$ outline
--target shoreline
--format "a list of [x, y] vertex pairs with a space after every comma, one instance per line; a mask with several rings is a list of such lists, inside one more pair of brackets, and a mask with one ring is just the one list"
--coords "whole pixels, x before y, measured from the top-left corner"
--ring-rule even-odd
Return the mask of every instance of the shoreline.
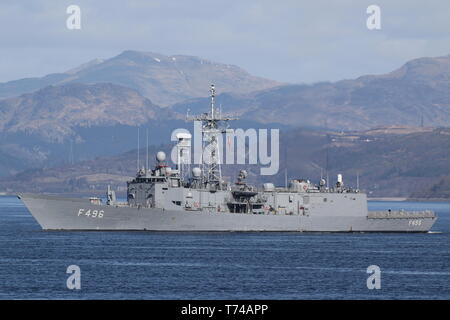
[[450, 198], [418, 198], [398, 197], [368, 197], [367, 200], [370, 201], [375, 201], [400, 202], [450, 202]]
[[367, 197], [367, 200], [370, 201], [385, 201], [400, 202], [407, 201], [410, 199], [406, 197]]

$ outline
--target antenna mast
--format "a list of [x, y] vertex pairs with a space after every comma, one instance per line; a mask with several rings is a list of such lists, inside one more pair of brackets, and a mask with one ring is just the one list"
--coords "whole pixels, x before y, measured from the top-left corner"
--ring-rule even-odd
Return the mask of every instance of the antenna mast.
[[140, 167], [140, 149], [139, 151], [140, 145], [140, 135], [139, 128], [138, 126], [137, 141], [137, 170], [139, 173]]
[[210, 113], [205, 113], [199, 116], [195, 116], [187, 119], [189, 120], [202, 122], [202, 153], [201, 158], [202, 180], [204, 186], [211, 189], [222, 190], [222, 180], [220, 158], [220, 149], [222, 145], [219, 140], [223, 132], [224, 134], [227, 126], [223, 125], [230, 120], [235, 120], [234, 118], [226, 117], [222, 117], [222, 115], [216, 115], [215, 104], [215, 87], [213, 83], [210, 88], [211, 98]]
[[288, 186], [288, 179], [287, 170], [287, 166], [285, 169], [285, 186], [286, 190]]
[[148, 141], [148, 128], [146, 128], [146, 174], [149, 169], [149, 161], [148, 144], [149, 144]]
[[359, 190], [359, 171], [358, 169], [356, 173], [357, 175], [356, 176], [357, 190]]
[[214, 84], [212, 84], [210, 89], [211, 97], [211, 117], [214, 118], [214, 114], [215, 108], [214, 104], [215, 94], [215, 88]]

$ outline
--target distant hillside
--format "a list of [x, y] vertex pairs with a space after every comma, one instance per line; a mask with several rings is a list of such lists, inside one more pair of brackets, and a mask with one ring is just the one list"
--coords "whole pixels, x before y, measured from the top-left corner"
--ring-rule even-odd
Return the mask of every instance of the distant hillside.
[[0, 100], [0, 176], [16, 173], [25, 169], [46, 166], [52, 166], [60, 162], [77, 161], [103, 155], [119, 154], [136, 146], [137, 126], [149, 129], [149, 140], [152, 144], [161, 142], [158, 136], [164, 134], [168, 136], [173, 129], [180, 126], [180, 121], [169, 121], [161, 122], [161, 118], [168, 118], [168, 111], [160, 108], [134, 90], [121, 86], [104, 83], [90, 85], [74, 83], [60, 86], [50, 86], [32, 93], [22, 95], [18, 97]]
[[160, 118], [164, 113], [160, 108], [134, 90], [121, 86], [104, 83], [91, 85], [79, 84], [71, 84], [60, 86], [50, 86], [32, 93], [22, 95], [18, 97], [0, 100], [0, 133], [23, 132], [33, 133], [57, 141], [69, 135], [74, 135], [73, 128], [78, 126], [85, 127], [121, 124], [126, 125], [136, 125], [145, 123], [152, 119]]
[[431, 185], [426, 185], [412, 193], [410, 197], [414, 198], [439, 199], [444, 199], [450, 202], [450, 175], [446, 175], [436, 181]]
[[[94, 158], [98, 156], [108, 156], [121, 153], [136, 147], [138, 128], [140, 126], [141, 144], [146, 140], [146, 132], [148, 128], [149, 144], [169, 143], [171, 131], [178, 128], [185, 128], [187, 124], [182, 116], [177, 118], [171, 110], [159, 107], [133, 89], [109, 83], [86, 84], [71, 83], [58, 86], [51, 86], [17, 97], [0, 100], [0, 176], [10, 175], [29, 168], [50, 167], [60, 163], [80, 161]], [[258, 128], [261, 124], [248, 120], [236, 123], [240, 126]], [[208, 103], [203, 108], [208, 110]], [[272, 126], [264, 123], [264, 127]]]
[[[340, 172], [346, 176], [348, 182], [355, 184], [357, 174], [359, 174], [361, 187], [370, 191], [372, 196], [399, 197], [407, 197], [419, 190], [429, 187], [442, 177], [450, 173], [449, 151], [450, 147], [450, 128], [420, 128], [415, 131], [395, 131], [373, 130], [351, 134], [336, 135], [332, 137], [332, 144], [329, 150], [329, 164], [330, 170], [334, 175]], [[323, 149], [320, 154], [324, 155]]]
[[[238, 170], [245, 167], [249, 172], [249, 182], [259, 184], [268, 181], [274, 182], [278, 185], [285, 185], [285, 168], [289, 178], [306, 178], [317, 183], [321, 176], [327, 177], [327, 152], [328, 154], [328, 172], [330, 185], [335, 184], [337, 173], [343, 173], [345, 185], [356, 187], [356, 179], [359, 174], [360, 187], [368, 192], [369, 197], [407, 197], [436, 184], [444, 177], [450, 174], [449, 152], [450, 148], [450, 129], [415, 128], [405, 127], [388, 127], [368, 131], [339, 133], [304, 129], [282, 131], [280, 153], [280, 170], [276, 176], [260, 176], [258, 165], [239, 165], [224, 166], [223, 175], [231, 182], [235, 181]], [[102, 193], [109, 183], [123, 193], [125, 185], [124, 180], [136, 173], [136, 150], [116, 156], [99, 158], [74, 164], [44, 169], [28, 170], [17, 175], [0, 179], [0, 191], [69, 192], [85, 193], [94, 192]], [[168, 152], [171, 147], [167, 145], [150, 149], [151, 165], [156, 151], [162, 149]], [[443, 184], [443, 193], [450, 193]]]
[[[5, 89], [33, 90], [44, 84], [53, 83], [57, 84], [15, 97], [0, 100], [0, 176], [13, 174], [25, 169], [45, 166], [50, 167], [59, 163], [79, 161], [122, 153], [136, 146], [137, 126], [149, 128], [150, 144], [166, 143], [172, 129], [186, 127], [184, 120], [187, 112], [195, 115], [209, 110], [209, 97], [199, 98], [207, 95], [212, 78], [216, 84], [217, 91], [216, 106], [224, 113], [231, 113], [240, 117], [242, 123], [232, 123], [236, 129], [243, 123], [257, 128], [274, 126], [281, 129], [299, 127], [324, 131], [342, 130], [347, 132], [353, 130], [361, 131], [384, 126], [411, 126], [450, 127], [450, 56], [412, 60], [389, 74], [365, 76], [352, 80], [306, 85], [282, 85], [274, 87], [277, 83], [253, 77], [235, 67], [213, 63], [199, 58], [180, 56], [168, 57], [156, 54], [131, 51], [126, 51], [115, 57], [104, 61], [95, 60], [59, 75], [0, 84], [0, 93]], [[156, 99], [188, 99], [166, 108], [161, 108], [147, 97], [155, 95]], [[444, 152], [437, 143], [435, 153]], [[349, 163], [353, 163], [354, 159], [348, 159]], [[302, 143], [308, 144], [305, 138]]]
[[133, 51], [125, 51], [112, 58], [104, 60], [97, 59], [63, 73], [51, 74], [41, 78], [30, 78], [0, 83], [0, 98], [11, 97], [30, 92], [52, 85], [58, 85], [72, 83], [83, 83], [87, 84], [104, 82], [116, 84], [134, 89], [158, 105], [165, 106], [187, 99], [198, 97], [204, 97], [209, 95], [209, 84], [215, 83], [221, 92], [247, 93], [252, 91], [270, 88], [281, 84], [275, 81], [253, 76], [237, 66], [217, 63], [197, 57], [181, 55], [167, 56], [156, 53]]
[[[353, 80], [344, 80], [332, 83], [327, 82], [308, 85], [286, 85], [246, 94], [224, 93], [217, 97], [218, 104], [222, 104], [224, 109], [232, 111], [244, 118], [252, 119], [261, 122], [275, 122], [297, 126], [319, 127], [343, 130], [363, 130], [377, 126], [396, 125], [418, 126], [423, 122], [427, 126], [450, 126], [450, 55], [445, 57], [416, 59], [407, 63], [397, 70], [387, 74], [363, 76]], [[197, 110], [206, 103], [206, 99], [195, 99], [175, 104], [171, 109], [184, 115], [188, 109]]]

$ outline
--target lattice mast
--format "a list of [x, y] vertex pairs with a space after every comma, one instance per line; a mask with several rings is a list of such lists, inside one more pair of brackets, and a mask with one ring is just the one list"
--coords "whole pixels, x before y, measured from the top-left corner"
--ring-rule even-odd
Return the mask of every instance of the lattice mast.
[[227, 126], [227, 121], [237, 119], [229, 117], [224, 117], [215, 109], [215, 87], [213, 83], [210, 88], [211, 98], [211, 108], [209, 113], [204, 113], [199, 116], [190, 117], [189, 120], [196, 121], [201, 121], [202, 139], [202, 152], [201, 159], [202, 181], [204, 187], [212, 189], [221, 190], [222, 188], [222, 176], [220, 158], [220, 149], [223, 145], [218, 141], [221, 141], [221, 135], [226, 132]]

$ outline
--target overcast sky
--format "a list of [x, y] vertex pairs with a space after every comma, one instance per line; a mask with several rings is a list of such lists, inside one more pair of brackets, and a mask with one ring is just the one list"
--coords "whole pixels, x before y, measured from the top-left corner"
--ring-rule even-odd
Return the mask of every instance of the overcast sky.
[[[330, 1], [250, 0], [168, 0], [126, 1], [36, 0], [32, 1], [0, 0], [0, 82], [64, 71], [96, 58], [109, 58], [129, 49], [167, 54], [185, 54], [198, 56], [218, 62], [238, 65], [253, 74], [285, 82], [304, 83], [357, 77], [364, 74], [380, 74], [396, 69], [409, 59], [425, 56], [438, 56], [450, 54], [450, 1], [436, 0], [388, 0], [384, 1], [348, 0]], [[66, 26], [66, 8], [73, 3], [81, 8], [81, 30], [69, 30]], [[372, 3], [381, 7], [381, 30], [368, 30], [366, 26], [367, 15], [366, 10]]]

